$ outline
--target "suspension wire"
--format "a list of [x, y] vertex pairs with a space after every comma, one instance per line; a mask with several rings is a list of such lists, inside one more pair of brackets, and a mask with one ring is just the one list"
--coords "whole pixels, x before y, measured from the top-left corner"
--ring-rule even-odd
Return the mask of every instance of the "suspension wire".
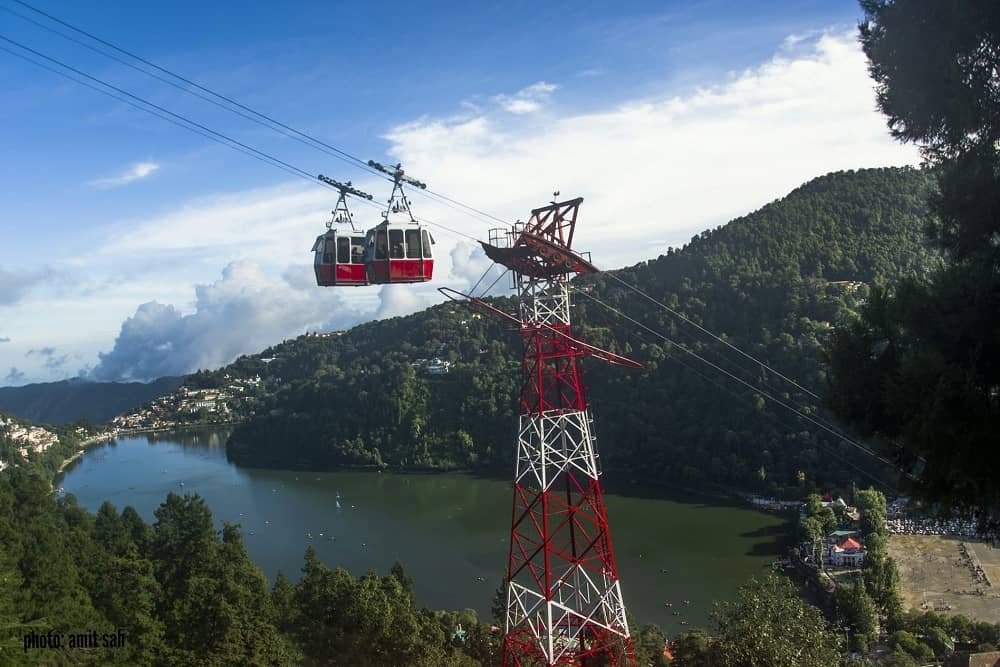
[[437, 203], [484, 223], [493, 225], [495, 221], [505, 226], [509, 226], [510, 222], [498, 218], [487, 213], [483, 213], [476, 209], [429, 189], [420, 189], [416, 191]]
[[[322, 151], [381, 178], [386, 176], [369, 166], [367, 162], [360, 158], [239, 102], [232, 98], [217, 92], [193, 80], [154, 63], [126, 49], [48, 13], [22, 0], [12, 1], [54, 22], [141, 63], [186, 84], [182, 85], [147, 70], [105, 51], [6, 7], [0, 8], [35, 25], [184, 92], [234, 113], [246, 119], [273, 130], [313, 148]], [[506, 225], [510, 223], [480, 209], [430, 189], [419, 192], [449, 207], [488, 223], [497, 222]]]
[[[787, 377], [763, 362], [726, 341], [662, 302], [649, 295], [637, 287], [626, 282], [613, 273], [607, 273], [609, 277], [650, 301], [658, 305], [707, 334], [713, 338], [748, 358], [763, 369], [785, 380], [810, 396], [817, 400], [817, 404], [808, 406], [819, 412], [823, 411], [822, 398], [791, 379]], [[742, 366], [724, 354], [717, 351], [719, 357], [733, 364], [742, 371], [751, 372], [751, 369]], [[769, 388], [773, 388], [767, 382], [767, 374], [759, 380]], [[690, 339], [697, 342], [697, 338], [688, 332], [681, 331], [687, 334]], [[921, 463], [926, 463], [925, 457], [917, 456], [916, 460]], [[900, 447], [899, 442], [895, 439], [890, 439], [891, 444]]]
[[482, 243], [479, 239], [474, 236], [457, 230], [437, 222], [421, 217], [415, 216], [415, 219], [419, 222], [437, 227], [449, 232], [452, 234], [463, 237], [476, 243]]
[[[0, 45], [0, 50], [97, 92], [101, 93], [199, 135], [298, 177], [325, 188], [332, 187], [317, 180], [313, 175], [298, 167], [228, 136], [116, 86], [99, 79], [5, 36], [0, 33], [0, 40], [5, 41], [76, 74], [76, 76], [50, 66], [33, 58]], [[478, 243], [478, 238], [426, 218], [417, 218], [422, 223], [439, 228], [453, 235], [460, 236]], [[362, 198], [362, 202], [381, 210], [381, 205]], [[105, 86], [108, 90], [98, 86]]]
[[[482, 293], [483, 297], [487, 296], [489, 292], [500, 280], [506, 276], [510, 269], [506, 269], [506, 270], [500, 273], [497, 277]], [[490, 269], [493, 267], [491, 265]], [[489, 269], [486, 270], [489, 271]]]
[[485, 278], [492, 269], [496, 262], [492, 262], [486, 269], [469, 291], [470, 296], [475, 296], [475, 291]]
[[228, 142], [210, 133], [189, 125], [184, 121], [174, 118], [150, 108], [145, 107], [134, 101], [74, 77], [67, 73], [49, 66], [26, 55], [0, 45], [0, 50], [30, 63], [40, 68], [63, 77], [80, 85], [124, 103], [135, 108], [167, 121], [175, 125], [239, 152], [271, 166], [275, 167], [300, 178], [305, 178], [311, 182], [316, 183], [315, 179], [310, 176], [304, 176], [302, 171], [285, 165], [263, 153], [258, 154], [233, 143]]
[[[309, 141], [280, 127], [273, 126], [252, 115], [231, 107], [209, 96], [142, 68], [124, 59], [102, 50], [94, 46], [4, 6], [0, 5], [0, 9], [16, 16], [43, 29], [81, 46], [183, 92], [194, 96], [227, 111], [234, 113], [245, 119], [272, 130], [307, 146], [320, 149], [334, 157], [356, 166], [353, 161], [337, 153], [315, 145]], [[383, 176], [372, 169], [368, 169], [377, 175]]]
[[[741, 384], [765, 397], [826, 431], [832, 435], [878, 460], [884, 464], [898, 470], [898, 466], [894, 463], [840, 432], [826, 423], [779, 399], [757, 386], [739, 377], [722, 367], [705, 358], [662, 333], [651, 328], [610, 305], [581, 290], [575, 290], [580, 294], [613, 312], [651, 334], [679, 348], [684, 352]], [[909, 473], [902, 472], [912, 478]]]
[[203, 131], [239, 146], [246, 150], [279, 164], [293, 171], [310, 180], [315, 180], [313, 175], [289, 163], [270, 155], [199, 123], [142, 98], [134, 94], [73, 67], [55, 58], [46, 55], [13, 39], [0, 34], [0, 39], [61, 67], [98, 84], [105, 86], [116, 92], [153, 108], [174, 118], [194, 126]]
[[[377, 173], [368, 166], [367, 162], [359, 158], [297, 130], [275, 119], [238, 102], [231, 98], [216, 92], [192, 80], [158, 65], [132, 52], [58, 18], [22, 0], [12, 0], [16, 3], [48, 19], [101, 44], [138, 61], [201, 91], [226, 102], [265, 121], [290, 132], [302, 138], [315, 143], [363, 169]], [[154, 74], [140, 68], [132, 67], [151, 76]], [[103, 51], [92, 49], [109, 57], [111, 56]], [[178, 87], [193, 94], [189, 89]]]
[[[740, 401], [751, 406], [749, 397], [744, 394], [740, 394], [685, 361], [681, 357], [674, 355], [668, 355], [667, 360], [675, 362], [689, 371]], [[895, 491], [894, 487], [870, 472], [858, 466], [848, 459], [843, 457], [831, 446], [821, 440], [816, 442], [829, 454], [847, 466], [888, 490]], [[801, 430], [769, 412], [761, 412], [762, 416], [785, 428], [790, 432], [794, 433]], [[576, 292], [581, 293], [578, 288], [570, 287]], [[898, 471], [898, 467], [892, 466], [893, 471]]]
[[609, 277], [645, 299], [662, 308], [706, 334], [715, 340], [723, 344], [756, 364], [788, 382], [803, 392], [820, 401], [819, 396], [788, 377], [772, 368], [763, 362], [700, 325], [681, 313], [649, 295], [637, 287], [624, 280], [613, 273], [606, 273]]

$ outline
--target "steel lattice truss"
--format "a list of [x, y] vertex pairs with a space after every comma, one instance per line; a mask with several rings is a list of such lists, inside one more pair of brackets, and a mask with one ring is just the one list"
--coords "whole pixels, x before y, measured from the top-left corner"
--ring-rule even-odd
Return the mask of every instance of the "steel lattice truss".
[[592, 422], [578, 363], [582, 356], [600, 352], [574, 339], [570, 325], [568, 275], [590, 264], [570, 249], [580, 199], [536, 209], [529, 223], [509, 234], [510, 245], [493, 254], [510, 260], [520, 298], [520, 330], [523, 346], [522, 382], [509, 559], [503, 656], [505, 666], [586, 665], [592, 660], [611, 665], [635, 665], [632, 645], [607, 521], [592, 430]]

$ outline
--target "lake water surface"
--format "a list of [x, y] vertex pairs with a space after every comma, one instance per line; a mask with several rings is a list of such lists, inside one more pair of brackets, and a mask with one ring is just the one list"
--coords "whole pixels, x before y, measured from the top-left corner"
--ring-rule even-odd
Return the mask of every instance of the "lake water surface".
[[[93, 512], [107, 499], [120, 510], [131, 504], [148, 522], [168, 492], [197, 493], [206, 499], [220, 528], [224, 520], [241, 524], [249, 553], [272, 581], [280, 568], [291, 581], [298, 581], [307, 545], [314, 545], [321, 560], [360, 575], [373, 568], [383, 574], [398, 559], [414, 579], [418, 604], [439, 609], [475, 608], [482, 619], [490, 619], [490, 603], [506, 567], [510, 526], [511, 484], [464, 475], [404, 475], [367, 472], [304, 472], [241, 468], [227, 461], [225, 453], [226, 429], [124, 438], [93, 449], [69, 466], [59, 484]], [[693, 626], [706, 625], [713, 601], [733, 598], [738, 586], [780, 554], [784, 520], [748, 509], [692, 500], [669, 500], [629, 488], [629, 495], [607, 494], [606, 502], [626, 605], [638, 624], [657, 622], [669, 633], [683, 631], [682, 618]]]

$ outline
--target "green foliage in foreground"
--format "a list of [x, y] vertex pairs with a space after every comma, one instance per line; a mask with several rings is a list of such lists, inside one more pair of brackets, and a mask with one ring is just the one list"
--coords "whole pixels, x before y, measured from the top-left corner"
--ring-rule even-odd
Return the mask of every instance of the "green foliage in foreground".
[[[330, 570], [308, 550], [302, 578], [295, 586], [281, 576], [270, 591], [263, 573], [248, 556], [238, 527], [228, 524], [216, 532], [209, 509], [199, 496], [169, 494], [156, 512], [156, 522], [150, 527], [130, 506], [120, 513], [107, 501], [94, 516], [77, 506], [73, 497], [54, 499], [44, 478], [22, 467], [0, 473], [0, 664], [95, 665], [321, 665], [380, 666], [390, 664], [428, 666], [492, 664], [496, 639], [471, 611], [460, 613], [434, 612], [416, 608], [410, 580], [399, 565], [383, 577], [372, 572], [358, 579], [342, 569]], [[66, 650], [69, 635], [95, 631], [101, 637], [123, 631], [125, 646]], [[32, 631], [64, 633], [64, 650], [40, 649], [23, 650], [23, 635]], [[451, 639], [458, 622], [468, 634], [464, 643]]]
[[[202, 387], [222, 382], [222, 375], [263, 378], [270, 392], [250, 419], [235, 431], [227, 449], [234, 460], [248, 466], [322, 469], [340, 466], [384, 466], [400, 469], [471, 469], [508, 471], [512, 457], [520, 376], [520, 340], [497, 325], [449, 302], [409, 316], [364, 324], [333, 338], [304, 337], [280, 344], [214, 372], [201, 372], [188, 379]], [[818, 395], [826, 380], [821, 356], [833, 326], [852, 321], [874, 278], [923, 274], [936, 259], [922, 246], [921, 231], [926, 221], [930, 175], [914, 169], [875, 169], [829, 174], [805, 184], [781, 200], [719, 228], [699, 234], [682, 249], [613, 273], [768, 363]], [[885, 472], [855, 450], [772, 401], [687, 356], [680, 348], [646, 333], [588, 299], [593, 296], [701, 354], [778, 399], [820, 410], [814, 398], [768, 373], [623, 287], [607, 273], [574, 281], [575, 322], [582, 338], [634, 357], [646, 365], [645, 371], [625, 371], [593, 361], [585, 363], [605, 471], [698, 489], [740, 488], [799, 497], [817, 486], [847, 489], [859, 470], [884, 479]], [[415, 363], [437, 357], [453, 363], [448, 374], [432, 375]], [[514, 311], [510, 300], [497, 299], [497, 306]]]
[[803, 601], [794, 585], [782, 576], [770, 575], [762, 578], [755, 578], [740, 588], [736, 602], [719, 604], [712, 618], [716, 637], [711, 642], [702, 630], [693, 630], [677, 639], [674, 664], [680, 667], [698, 667], [711, 665], [721, 667], [827, 667], [840, 663], [840, 638], [829, 629], [819, 610]]

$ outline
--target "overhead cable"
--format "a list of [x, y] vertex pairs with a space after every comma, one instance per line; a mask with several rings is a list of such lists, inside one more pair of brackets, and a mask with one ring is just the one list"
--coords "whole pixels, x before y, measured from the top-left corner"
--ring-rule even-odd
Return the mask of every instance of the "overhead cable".
[[710, 361], [683, 345], [673, 340], [664, 334], [653, 329], [633, 318], [616, 308], [581, 290], [574, 290], [582, 295], [655, 336], [675, 346], [684, 352], [764, 397], [794, 413], [804, 419], [821, 428], [837, 438], [893, 468], [898, 469], [896, 464], [871, 450], [825, 423], [774, 396], [757, 386], [735, 375], [726, 369]]
[[[384, 177], [369, 166], [367, 161], [316, 137], [293, 127], [232, 98], [149, 60], [112, 42], [50, 14], [22, 0], [12, 0], [18, 4], [58, 24], [179, 81], [187, 85], [181, 85], [104, 51], [53, 28], [5, 7], [0, 8], [35, 25], [184, 92], [234, 113], [246, 119], [278, 132], [299, 142], [345, 161], [353, 166], [379, 176]], [[465, 215], [472, 215], [486, 222], [492, 221], [507, 225], [509, 222], [468, 204], [433, 190], [427, 189], [420, 192], [451, 208], [459, 207]]]

